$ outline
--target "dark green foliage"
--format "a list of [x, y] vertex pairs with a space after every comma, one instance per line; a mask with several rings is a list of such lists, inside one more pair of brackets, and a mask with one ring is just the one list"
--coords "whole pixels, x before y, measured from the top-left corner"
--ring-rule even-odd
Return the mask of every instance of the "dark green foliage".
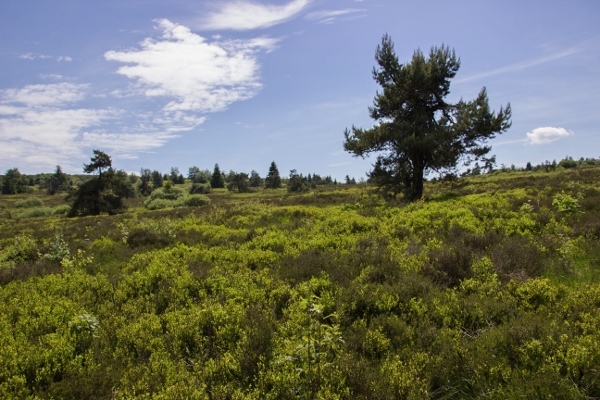
[[308, 179], [301, 174], [298, 174], [296, 170], [291, 170], [287, 185], [288, 191], [293, 193], [304, 192], [311, 190], [312, 184], [308, 180]]
[[444, 46], [432, 48], [427, 59], [420, 50], [416, 50], [410, 63], [400, 64], [394, 50], [393, 42], [388, 35], [384, 35], [381, 45], [377, 47], [376, 60], [380, 69], [373, 69], [373, 77], [383, 90], [375, 95], [374, 106], [369, 108], [370, 116], [379, 123], [368, 130], [352, 127], [351, 132], [346, 128], [344, 148], [355, 155], [364, 157], [374, 152], [380, 153], [369, 176], [371, 181], [393, 196], [402, 191], [408, 200], [421, 199], [423, 192], [424, 176], [428, 171], [453, 170], [461, 159], [467, 164], [480, 159], [487, 164], [493, 164], [494, 158], [485, 158], [491, 148], [484, 143], [509, 128], [511, 114], [510, 105], [496, 113], [490, 111], [486, 92], [483, 88], [477, 98], [470, 102], [460, 101], [454, 105], [443, 100], [450, 92], [450, 82], [460, 67], [460, 61], [452, 50]]
[[276, 189], [281, 187], [281, 179], [277, 166], [273, 160], [272, 162], [267, 175], [265, 179], [265, 188], [272, 189]]
[[[94, 157], [92, 157], [90, 164], [84, 166], [84, 172], [91, 172], [98, 171], [98, 176], [91, 179], [81, 184], [73, 195], [73, 202], [70, 210], [67, 216], [71, 217], [91, 215], [98, 215], [102, 213], [106, 213], [111, 215], [123, 212], [125, 207], [123, 200], [125, 198], [133, 196], [134, 192], [130, 181], [127, 180], [127, 174], [122, 171], [115, 172], [112, 168], [110, 157], [101, 151], [94, 150]], [[102, 176], [102, 169], [107, 169], [106, 173]]]
[[578, 165], [578, 163], [571, 157], [566, 157], [565, 159], [561, 160], [558, 164], [558, 166], [567, 169], [572, 168], [576, 168]]
[[248, 192], [250, 189], [248, 174], [244, 173], [235, 173], [232, 170], [228, 176], [227, 188], [231, 191], [236, 189], [239, 193]]
[[152, 182], [152, 177], [153, 179], [152, 172], [148, 169], [143, 168], [141, 169], [140, 178], [140, 182], [139, 191], [142, 197], [143, 196], [149, 196], [153, 189], [154, 188], [150, 186], [150, 182]]
[[173, 184], [178, 184], [179, 178], [180, 173], [178, 167], [171, 167], [169, 178]]
[[67, 176], [65, 173], [63, 173], [61, 168], [58, 164], [56, 167], [55, 173], [47, 178], [45, 182], [46, 192], [51, 195], [64, 191], [68, 190], [69, 186]]
[[192, 194], [206, 194], [210, 193], [212, 189], [211, 185], [207, 182], [203, 184], [196, 183], [194, 182], [191, 187], [189, 193]]
[[157, 189], [162, 187], [163, 185], [163, 177], [159, 171], [155, 170], [151, 172], [151, 177], [153, 185], [153, 189]]
[[199, 183], [203, 184], [208, 183], [211, 181], [212, 175], [209, 170], [201, 170], [197, 167], [193, 166], [195, 167], [190, 167], [188, 173], [188, 179], [189, 179], [194, 183]]
[[124, 195], [128, 192], [128, 188], [124, 185], [122, 181], [114, 177], [114, 172], [108, 172], [101, 178], [93, 178], [81, 184], [73, 195], [74, 199], [70, 210], [68, 214], [69, 217], [92, 215], [98, 215], [102, 213], [106, 213], [111, 215], [123, 212], [125, 206], [123, 201]]
[[117, 191], [119, 195], [125, 198], [132, 198], [136, 196], [136, 191], [133, 185], [133, 181], [131, 180], [129, 175], [123, 170], [118, 170], [114, 172], [114, 178], [120, 181], [116, 186], [115, 190]]
[[257, 171], [253, 170], [250, 172], [249, 183], [250, 187], [260, 187], [263, 185], [263, 181]]
[[225, 186], [225, 182], [218, 164], [215, 164], [210, 183], [212, 188], [224, 188]]
[[27, 188], [28, 182], [25, 176], [24, 177], [16, 167], [11, 169], [7, 170], [2, 178], [2, 182], [1, 189], [2, 194], [12, 194], [27, 193]]

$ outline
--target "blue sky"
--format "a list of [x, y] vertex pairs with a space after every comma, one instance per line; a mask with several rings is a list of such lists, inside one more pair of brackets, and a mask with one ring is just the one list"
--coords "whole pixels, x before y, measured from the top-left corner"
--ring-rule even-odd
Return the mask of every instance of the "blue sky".
[[600, 157], [599, 113], [600, 105], [600, 1], [531, 1], [271, 0], [198, 1], [182, 0], [54, 0], [0, 0], [0, 172], [16, 166], [23, 173], [51, 172], [57, 164], [70, 173], [80, 173], [96, 148], [111, 154], [114, 167], [135, 173], [143, 167], [168, 172], [175, 166], [185, 175], [190, 166], [211, 170], [216, 162], [224, 171], [259, 172], [264, 177], [272, 160], [284, 176], [292, 169], [341, 179], [347, 174], [359, 180], [370, 168], [370, 162], [343, 152], [343, 130], [354, 125], [365, 128], [373, 124], [367, 113], [378, 88], [371, 77], [375, 50], [385, 32], [392, 37], [400, 62], [409, 61], [415, 49], [445, 44], [455, 49], [462, 65], [451, 86], [450, 100], [473, 99], [485, 85], [493, 110], [510, 102], [514, 114], [510, 130], [490, 142], [499, 165], [535, 163], [566, 157]]

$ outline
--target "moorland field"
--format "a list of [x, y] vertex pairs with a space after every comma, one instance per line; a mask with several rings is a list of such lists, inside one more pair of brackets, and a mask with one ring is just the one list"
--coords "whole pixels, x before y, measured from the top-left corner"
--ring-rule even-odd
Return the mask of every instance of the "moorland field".
[[0, 398], [77, 399], [500, 399], [523, 398], [600, 399], [600, 167], [581, 165], [574, 168], [532, 172], [505, 172], [426, 183], [424, 200], [412, 203], [384, 199], [368, 184], [320, 186], [308, 193], [292, 194], [283, 189], [236, 193], [219, 188], [208, 194], [210, 204], [151, 210], [143, 206], [144, 198], [126, 199], [127, 209], [121, 214], [68, 218], [64, 194], [46, 195], [44, 191], [0, 196]]

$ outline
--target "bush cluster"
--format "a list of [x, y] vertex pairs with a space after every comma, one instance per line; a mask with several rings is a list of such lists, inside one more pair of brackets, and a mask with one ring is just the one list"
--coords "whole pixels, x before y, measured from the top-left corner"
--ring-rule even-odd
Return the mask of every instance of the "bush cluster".
[[197, 207], [210, 204], [210, 198], [201, 194], [193, 194], [189, 195], [185, 193], [183, 189], [172, 187], [164, 187], [159, 189], [154, 190], [144, 203], [145, 207], [150, 210], [156, 210], [168, 208], [185, 207]]

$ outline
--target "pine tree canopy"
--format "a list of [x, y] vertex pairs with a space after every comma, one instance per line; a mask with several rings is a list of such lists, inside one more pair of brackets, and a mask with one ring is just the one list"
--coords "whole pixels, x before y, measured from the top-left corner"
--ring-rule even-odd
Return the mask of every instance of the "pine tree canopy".
[[454, 78], [460, 66], [460, 61], [452, 50], [444, 45], [440, 47], [432, 47], [427, 58], [419, 49], [415, 51], [411, 61], [405, 65], [399, 62], [391, 38], [386, 34], [377, 48], [375, 56], [378, 66], [373, 69], [373, 77], [382, 90], [377, 92], [369, 114], [377, 123], [370, 129], [353, 128], [345, 131], [344, 149], [356, 156], [366, 157], [372, 153], [378, 153], [369, 178], [387, 193], [393, 196], [402, 191], [409, 201], [422, 198], [424, 177], [430, 171], [447, 172], [456, 168], [460, 161], [467, 165], [480, 159], [487, 166], [495, 163], [495, 157], [486, 157], [492, 148], [485, 143], [510, 127], [511, 114], [510, 103], [496, 113], [490, 110], [486, 89], [482, 89], [477, 97], [471, 101], [461, 100], [454, 104], [444, 100], [450, 94], [450, 80]]

